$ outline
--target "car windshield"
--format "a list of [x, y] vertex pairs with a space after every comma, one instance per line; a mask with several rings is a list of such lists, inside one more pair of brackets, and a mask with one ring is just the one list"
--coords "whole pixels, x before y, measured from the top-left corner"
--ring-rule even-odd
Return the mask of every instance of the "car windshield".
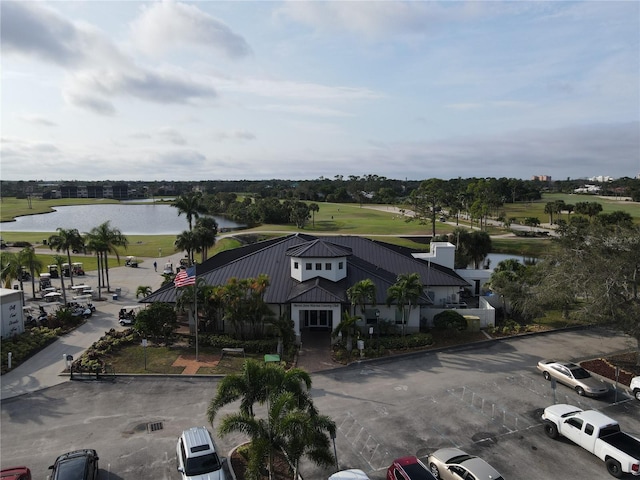
[[459, 455], [451, 458], [447, 463], [452, 464], [460, 464], [465, 461], [476, 457], [466, 454], [463, 455]]
[[75, 457], [77, 458], [72, 458], [62, 461], [57, 465], [56, 470], [55, 479], [65, 479], [76, 478], [80, 479], [84, 477], [86, 462], [86, 457]]
[[185, 473], [189, 476], [201, 475], [221, 469], [221, 466], [217, 454], [213, 453], [210, 454], [188, 458], [186, 464]]
[[582, 379], [589, 378], [591, 375], [584, 369], [580, 367], [571, 370], [572, 373], [575, 379]]

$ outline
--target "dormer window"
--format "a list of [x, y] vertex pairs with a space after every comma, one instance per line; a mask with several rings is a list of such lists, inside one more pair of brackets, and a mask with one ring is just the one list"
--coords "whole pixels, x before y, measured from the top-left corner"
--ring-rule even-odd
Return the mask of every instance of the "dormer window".
[[310, 270], [312, 270], [312, 264], [311, 262], [307, 262], [305, 265], [305, 269], [309, 271]]
[[295, 261], [294, 264], [294, 269], [298, 270], [299, 268], [299, 262]]
[[338, 267], [339, 270], [343, 270], [344, 266], [344, 262], [339, 262]]
[[318, 263], [315, 263], [315, 270], [321, 270], [322, 268], [322, 264], [320, 262], [316, 262]]
[[327, 270], [328, 271], [332, 269], [332, 264], [327, 262], [326, 264], [325, 262], [325, 270]]

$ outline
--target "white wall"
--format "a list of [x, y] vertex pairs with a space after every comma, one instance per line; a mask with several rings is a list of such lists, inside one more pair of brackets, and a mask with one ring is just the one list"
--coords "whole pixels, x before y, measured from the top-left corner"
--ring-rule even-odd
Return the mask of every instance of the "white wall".
[[1, 338], [7, 338], [24, 332], [24, 322], [22, 306], [22, 292], [17, 290], [1, 288], [0, 291], [0, 302], [1, 306], [0, 319], [0, 334]]

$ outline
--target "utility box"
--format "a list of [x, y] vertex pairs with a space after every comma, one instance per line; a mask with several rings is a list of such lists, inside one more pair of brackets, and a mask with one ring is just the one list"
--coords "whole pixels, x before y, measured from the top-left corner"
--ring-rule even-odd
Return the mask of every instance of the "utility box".
[[474, 332], [479, 332], [480, 330], [480, 317], [472, 315], [464, 315], [465, 320], [466, 318], [467, 324], [467, 331]]
[[0, 334], [1, 338], [9, 338], [24, 332], [24, 321], [22, 303], [22, 298], [23, 292], [19, 290], [0, 288], [0, 302], [1, 306], [0, 321]]

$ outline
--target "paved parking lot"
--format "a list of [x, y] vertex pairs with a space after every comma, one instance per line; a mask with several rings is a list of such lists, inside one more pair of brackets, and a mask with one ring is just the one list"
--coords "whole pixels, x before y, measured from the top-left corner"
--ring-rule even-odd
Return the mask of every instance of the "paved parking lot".
[[[386, 468], [395, 457], [411, 454], [423, 457], [437, 448], [455, 446], [483, 457], [509, 479], [596, 479], [608, 477], [603, 462], [580, 448], [565, 441], [552, 441], [543, 434], [539, 417], [543, 408], [554, 402], [554, 392], [534, 367], [539, 359], [561, 356], [573, 360], [582, 360], [633, 347], [629, 338], [596, 330], [588, 330], [508, 340], [493, 344], [356, 365], [351, 367], [313, 374], [313, 397], [320, 411], [331, 416], [338, 425], [336, 443], [340, 468], [362, 468], [375, 480], [383, 480]], [[169, 377], [154, 378], [118, 377], [112, 381], [92, 382], [69, 382], [2, 402], [2, 467], [24, 463], [32, 468], [35, 478], [45, 478], [48, 467], [58, 454], [77, 448], [91, 447], [98, 450], [103, 479], [179, 479], [175, 466], [175, 442], [181, 431], [191, 426], [206, 424], [206, 408], [216, 389], [218, 379]], [[640, 403], [620, 392], [615, 405], [613, 393], [605, 399], [581, 398], [566, 387], [559, 386], [555, 393], [558, 402], [599, 409], [619, 420], [626, 431], [640, 436]], [[322, 470], [305, 463], [301, 471], [306, 480], [326, 478], [333, 470]], [[223, 454], [244, 440], [239, 434], [217, 440]], [[234, 411], [237, 406], [233, 405], [221, 413]]]

